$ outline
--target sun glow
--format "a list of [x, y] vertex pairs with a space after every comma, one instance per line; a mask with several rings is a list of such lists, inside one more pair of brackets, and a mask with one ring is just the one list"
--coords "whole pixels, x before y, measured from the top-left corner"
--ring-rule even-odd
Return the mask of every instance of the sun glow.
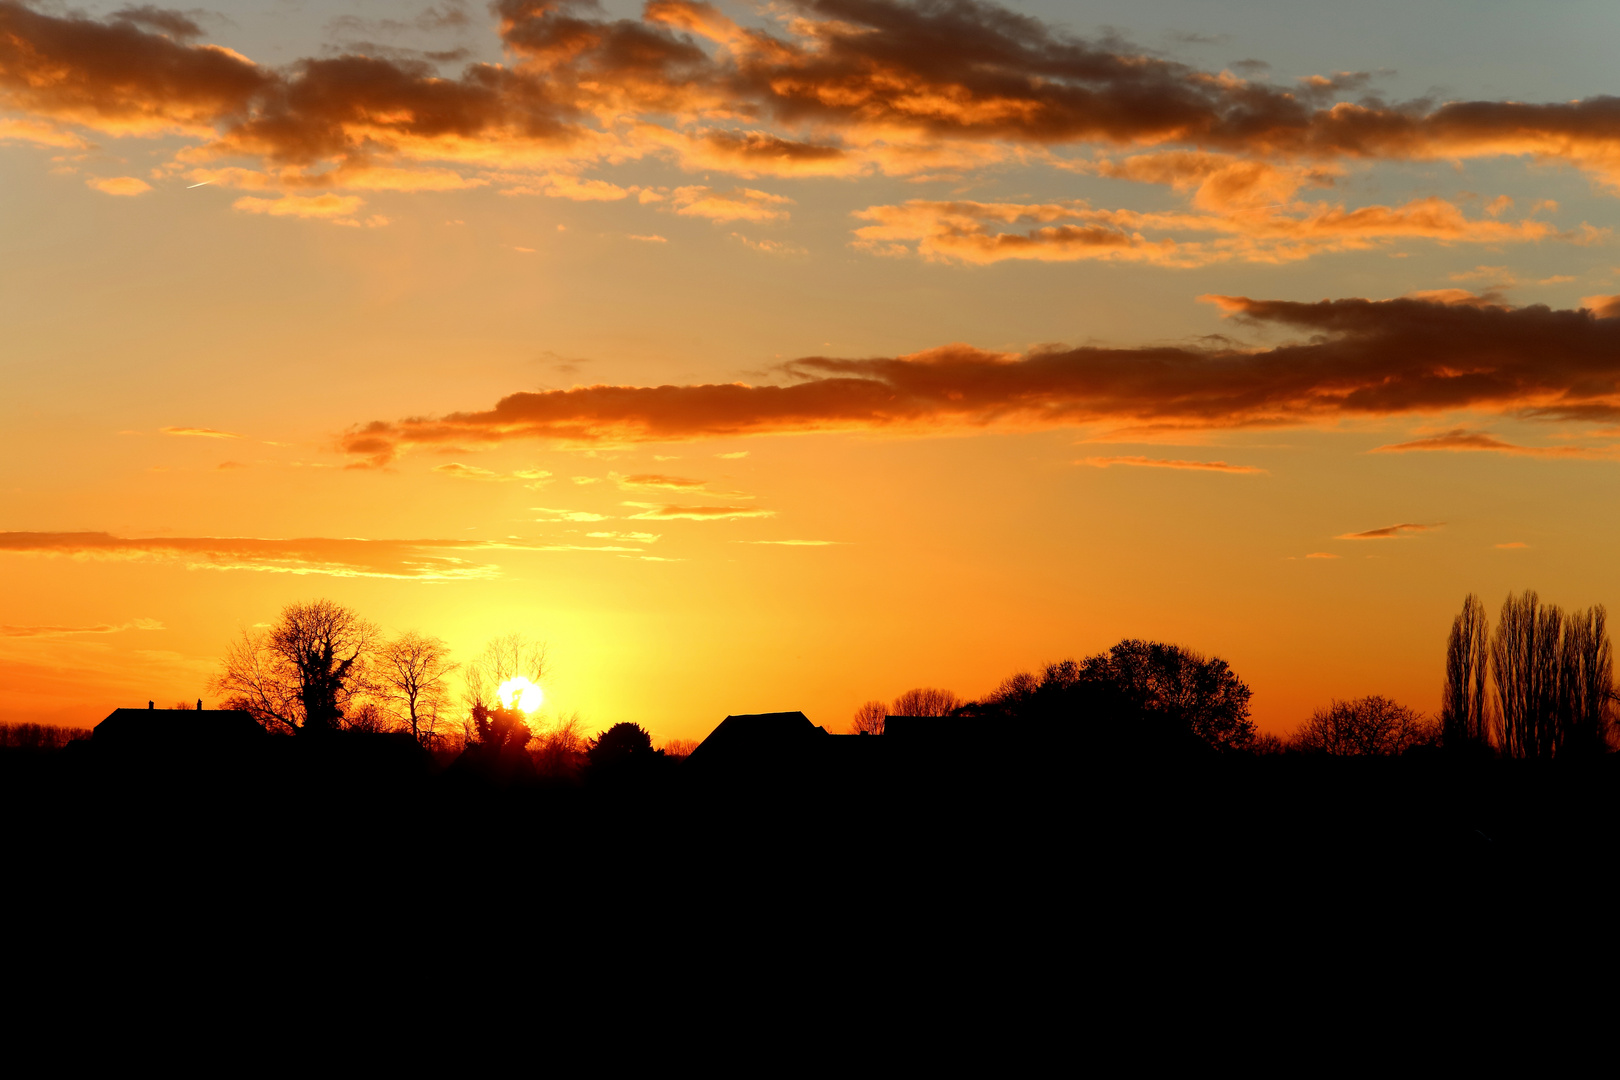
[[504, 708], [515, 707], [525, 713], [532, 713], [539, 709], [543, 702], [543, 692], [540, 686], [520, 675], [501, 683], [498, 689], [499, 700]]

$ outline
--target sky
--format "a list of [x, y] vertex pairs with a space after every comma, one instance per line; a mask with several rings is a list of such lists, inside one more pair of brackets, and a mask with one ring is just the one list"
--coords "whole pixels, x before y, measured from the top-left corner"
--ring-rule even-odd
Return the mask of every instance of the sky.
[[1620, 112], [1608, 43], [1620, 26], [1613, 4], [1202, 2], [1021, 3], [783, 0], [768, 3], [266, 2], [187, 7], [0, 2], [0, 720], [92, 725], [114, 707], [202, 699], [230, 641], [296, 602], [330, 597], [387, 630], [441, 635], [464, 661], [495, 636], [520, 631], [549, 645], [548, 709], [598, 729], [631, 720], [663, 740], [701, 738], [726, 714], [797, 709], [839, 731], [861, 703], [925, 685], [981, 697], [1011, 673], [1146, 637], [1223, 657], [1251, 688], [1258, 726], [1284, 734], [1329, 700], [1376, 694], [1437, 711], [1449, 621], [1472, 591], [1493, 610], [1515, 590], [1575, 609], [1620, 598], [1614, 484], [1620, 464]]

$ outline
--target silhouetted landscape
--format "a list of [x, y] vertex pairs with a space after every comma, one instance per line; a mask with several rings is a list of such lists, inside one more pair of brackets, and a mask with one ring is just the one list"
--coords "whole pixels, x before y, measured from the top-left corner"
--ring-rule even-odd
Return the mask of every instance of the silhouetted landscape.
[[1525, 862], [1610, 844], [1620, 764], [1612, 746], [1612, 654], [1601, 606], [1569, 616], [1528, 592], [1508, 598], [1493, 629], [1478, 598], [1469, 596], [1435, 660], [1444, 708], [1431, 717], [1377, 695], [1324, 704], [1286, 738], [1257, 732], [1248, 714], [1251, 690], [1225, 662], [1176, 645], [1126, 639], [1105, 652], [1014, 674], [976, 701], [931, 687], [863, 705], [837, 734], [795, 710], [724, 717], [704, 740], [656, 746], [646, 726], [625, 722], [592, 732], [579, 716], [545, 716], [538, 706], [547, 663], [544, 647], [516, 634], [497, 639], [463, 668], [436, 639], [414, 632], [389, 641], [355, 612], [325, 601], [288, 606], [271, 627], [231, 645], [210, 688], [219, 701], [116, 709], [92, 731], [21, 724], [0, 729], [4, 799], [17, 846], [49, 861], [82, 852], [146, 873], [155, 857], [179, 859], [187, 874], [222, 864], [297, 877], [438, 874], [447, 856], [482, 873], [586, 875], [593, 882], [659, 881], [663, 889], [797, 878], [915, 890], [966, 874], [953, 888], [982, 889], [987, 879], [1056, 883], [1080, 863], [1196, 877], [1304, 872], [1514, 873]]

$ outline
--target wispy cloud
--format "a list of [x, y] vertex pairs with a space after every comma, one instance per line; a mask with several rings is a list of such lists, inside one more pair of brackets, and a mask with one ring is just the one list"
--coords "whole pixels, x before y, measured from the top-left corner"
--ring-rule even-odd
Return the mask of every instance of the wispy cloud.
[[698, 521], [708, 521], [745, 518], [761, 518], [775, 516], [775, 511], [744, 507], [726, 506], [681, 506], [628, 502], [623, 505], [639, 509], [643, 512], [627, 515], [631, 519], [662, 520], [684, 519]]
[[177, 436], [214, 438], [219, 439], [237, 439], [243, 437], [238, 434], [221, 430], [203, 427], [192, 427], [173, 426], [161, 428], [161, 432], [166, 435]]
[[160, 621], [148, 619], [138, 619], [119, 624], [98, 624], [86, 626], [39, 625], [20, 625], [0, 624], [0, 637], [25, 638], [57, 637], [84, 634], [106, 634], [132, 630], [151, 631], [167, 629]]
[[1410, 523], [1403, 523], [1376, 529], [1338, 535], [1334, 539], [1345, 540], [1374, 540], [1404, 538], [1443, 527], [1443, 523], [1424, 524]]
[[1488, 433], [1457, 428], [1441, 434], [1375, 448], [1368, 453], [1453, 452], [1486, 452], [1522, 456], [1561, 458], [1608, 458], [1616, 456], [1614, 448], [1596, 448], [1572, 446], [1544, 447], [1531, 447], [1507, 443]]
[[451, 462], [432, 467], [434, 471], [444, 475], [463, 479], [494, 482], [523, 481], [530, 488], [540, 488], [550, 483], [552, 474], [547, 470], [537, 469], [518, 470], [508, 473], [499, 472], [458, 462]]
[[1493, 545], [1494, 548], [1499, 549], [1510, 550], [1525, 549], [1531, 547], [1527, 543], [1520, 541], [1501, 543]]
[[1141, 456], [1094, 456], [1079, 460], [1074, 464], [1103, 468], [1119, 465], [1126, 466], [1205, 471], [1238, 474], [1266, 474], [1267, 470], [1252, 466], [1234, 465], [1221, 461], [1202, 461], [1175, 459], [1158, 459]]
[[1310, 559], [1320, 559], [1329, 560], [1343, 558], [1340, 555], [1326, 552], [1314, 552], [1306, 555], [1305, 558]]
[[665, 474], [645, 474], [623, 475], [615, 473], [611, 476], [621, 489], [665, 489], [689, 491], [703, 489], [708, 481]]
[[756, 545], [805, 546], [817, 547], [822, 546], [841, 546], [849, 542], [844, 542], [820, 540], [739, 540], [733, 542], [738, 543]]
[[592, 512], [540, 507], [532, 507], [531, 510], [547, 516], [536, 520], [558, 522], [562, 521], [577, 522], [593, 522], [607, 520], [611, 520], [610, 516]]
[[490, 578], [498, 575], [499, 568], [486, 560], [496, 552], [512, 550], [547, 550], [544, 545], [464, 540], [374, 540], [354, 538], [158, 537], [143, 538], [121, 537], [102, 532], [51, 533], [0, 532], [0, 553], [128, 561], [174, 561], [196, 570], [243, 571], [359, 578], [379, 578], [433, 582]]

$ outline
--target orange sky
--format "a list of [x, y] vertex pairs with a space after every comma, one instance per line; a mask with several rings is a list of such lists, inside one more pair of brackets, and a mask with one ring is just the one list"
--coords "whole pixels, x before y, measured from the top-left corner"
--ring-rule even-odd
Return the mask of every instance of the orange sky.
[[1620, 112], [1594, 28], [1617, 20], [1601, 5], [1453, 25], [1455, 4], [1370, 4], [1359, 27], [1331, 5], [1295, 5], [1286, 31], [1274, 3], [921, 6], [861, 0], [798, 0], [783, 5], [472, 3], [234, 4], [201, 12], [95, 5], [82, 12], [0, 0], [0, 372], [0, 719], [92, 724], [115, 706], [198, 698], [230, 637], [296, 600], [330, 596], [392, 630], [439, 633], [466, 659], [490, 637], [520, 629], [550, 643], [548, 706], [598, 727], [635, 720], [661, 738], [700, 738], [726, 713], [794, 709], [837, 731], [861, 702], [929, 684], [977, 697], [1013, 671], [1146, 636], [1222, 655], [1251, 686], [1261, 727], [1284, 732], [1330, 698], [1379, 693], [1434, 711], [1448, 620], [1471, 590], [1493, 609], [1511, 588], [1577, 607], [1620, 596], [1609, 552], [1620, 429], [1620, 273], [1611, 228], [1620, 182]]

